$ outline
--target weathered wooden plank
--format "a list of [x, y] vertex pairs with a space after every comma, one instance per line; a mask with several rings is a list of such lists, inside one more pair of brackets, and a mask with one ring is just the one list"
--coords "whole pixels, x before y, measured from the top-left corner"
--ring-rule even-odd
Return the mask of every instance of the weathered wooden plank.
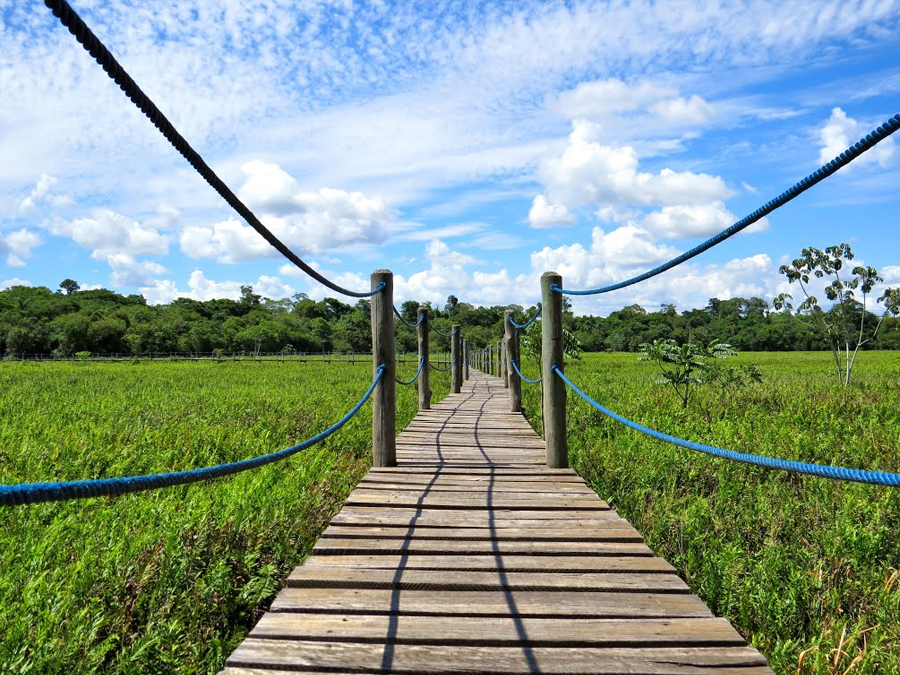
[[401, 489], [391, 490], [374, 489], [368, 486], [362, 486], [355, 489], [350, 495], [348, 501], [355, 502], [372, 500], [381, 503], [385, 498], [398, 502], [425, 500], [435, 500], [449, 504], [458, 503], [462, 504], [487, 503], [501, 505], [508, 501], [517, 507], [521, 504], [534, 502], [544, 506], [583, 508], [609, 508], [594, 495], [582, 492], [573, 494], [558, 494], [553, 491], [543, 491], [519, 492], [515, 490], [453, 491], [427, 488], [420, 490]]
[[607, 519], [620, 523], [628, 522], [620, 518], [617, 513], [611, 510], [597, 510], [588, 512], [512, 511], [463, 510], [441, 509], [395, 508], [390, 510], [360, 506], [346, 506], [332, 520], [332, 524], [353, 524], [414, 526], [477, 527], [486, 529], [495, 528], [546, 528], [558, 524], [559, 528], [578, 527], [590, 528], [595, 520]]
[[681, 647], [741, 646], [746, 643], [725, 618], [649, 618], [638, 621], [615, 619], [598, 619], [586, 618], [565, 620], [536, 618], [467, 617], [464, 622], [453, 616], [432, 616], [420, 617], [353, 614], [313, 614], [277, 613], [269, 612], [262, 617], [249, 635], [254, 638], [362, 642], [392, 642], [396, 644], [422, 644], [438, 646], [513, 646], [525, 644], [550, 647], [607, 647], [648, 646]]
[[[487, 556], [502, 555], [505, 563], [513, 556], [522, 556], [538, 558], [560, 557], [653, 556], [652, 551], [640, 541], [547, 542], [515, 541], [424, 540], [415, 538], [403, 539], [355, 539], [327, 538], [318, 540], [313, 552], [319, 555], [391, 555], [430, 556]], [[464, 560], [458, 560], [458, 564], [463, 564]]]
[[[526, 650], [521, 647], [445, 647], [410, 645], [393, 645], [389, 650], [382, 644], [295, 641], [248, 638], [227, 661], [229, 667], [283, 667], [294, 671], [345, 672], [378, 673], [388, 670], [404, 673], [468, 674], [483, 673], [521, 674], [538, 672], [550, 675], [604, 674], [641, 675], [671, 674], [684, 675], [772, 675], [757, 651], [745, 646], [725, 646], [714, 648], [683, 647], [623, 648], [598, 649], [533, 647]], [[225, 670], [228, 675], [246, 675], [248, 671]]]
[[378, 540], [404, 540], [408, 539], [445, 541], [450, 540], [516, 542], [514, 541], [544, 542], [639, 541], [643, 540], [640, 534], [625, 521], [600, 520], [595, 524], [587, 527], [567, 528], [467, 528], [415, 526], [411, 529], [404, 524], [397, 526], [345, 525], [331, 524], [321, 536], [320, 541], [334, 538]]
[[666, 593], [691, 593], [685, 583], [674, 574], [626, 572], [510, 572], [500, 575], [496, 572], [458, 571], [448, 574], [431, 570], [409, 570], [367, 569], [358, 575], [348, 576], [346, 568], [306, 563], [289, 574], [287, 585], [291, 587], [423, 590], [446, 590], [493, 591], [497, 590], [530, 591], [560, 590], [573, 592]]
[[[357, 576], [364, 576], [369, 569], [459, 572], [493, 572], [540, 573], [544, 572], [574, 574], [591, 572], [598, 574], [621, 573], [660, 574], [674, 574], [675, 570], [668, 562], [651, 554], [645, 555], [547, 556], [508, 554], [491, 554], [413, 553], [404, 554], [391, 552], [380, 553], [360, 551], [353, 553], [344, 550], [327, 548], [315, 552], [305, 563], [306, 567], [345, 568], [344, 573], [348, 579]], [[636, 544], [621, 544], [620, 546], [644, 546]]]
[[[437, 481], [432, 484], [418, 486], [420, 490], [426, 489], [431, 493], [439, 492], [468, 494], [472, 492], [474, 487], [493, 494], [506, 493], [537, 495], [542, 495], [550, 498], [558, 496], [595, 496], [593, 492], [586, 486], [575, 484], [564, 485], [524, 483], [483, 483], [476, 486], [470, 484], [457, 484]], [[357, 490], [380, 491], [409, 491], [413, 486], [401, 483], [367, 483], [360, 484]]]
[[710, 611], [698, 597], [686, 594], [544, 592], [462, 591], [399, 591], [383, 589], [286, 588], [276, 597], [269, 612], [328, 613], [404, 614], [408, 615], [509, 616], [511, 603], [515, 608], [517, 616], [540, 618], [560, 617], [625, 618], [648, 618], [711, 617]]

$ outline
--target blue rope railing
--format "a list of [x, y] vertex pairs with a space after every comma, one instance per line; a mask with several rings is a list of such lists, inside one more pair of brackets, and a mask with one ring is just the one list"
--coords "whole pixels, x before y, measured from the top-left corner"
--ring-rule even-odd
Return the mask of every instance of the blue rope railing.
[[420, 314], [418, 319], [416, 323], [412, 324], [408, 322], [404, 319], [399, 311], [393, 306], [393, 311], [396, 316], [401, 322], [403, 324], [409, 328], [414, 329], [420, 325], [424, 319], [425, 315], [424, 313]]
[[445, 368], [440, 368], [429, 362], [429, 366], [434, 370], [440, 372], [445, 372], [451, 369], [454, 364], [456, 363], [456, 359], [452, 359], [454, 360]]
[[509, 320], [512, 326], [513, 326], [517, 329], [521, 330], [526, 328], [530, 325], [540, 316], [542, 311], [542, 307], [541, 303], [538, 303], [536, 312], [529, 320], [522, 324], [516, 323], [510, 315]]
[[555, 283], [550, 286], [553, 291], [571, 295], [591, 295], [604, 293], [630, 286], [655, 276], [675, 267], [709, 249], [744, 229], [793, 199], [852, 161], [884, 139], [900, 129], [900, 113], [898, 113], [842, 153], [837, 157], [794, 185], [777, 197], [701, 244], [663, 264], [644, 273], [623, 281], [604, 287], [587, 290], [578, 290], [564, 289]]
[[829, 478], [895, 487], [900, 487], [900, 474], [830, 466], [775, 458], [727, 450], [678, 438], [646, 427], [621, 416], [604, 407], [587, 395], [566, 377], [555, 363], [550, 369], [555, 373], [579, 396], [602, 413], [623, 424], [655, 439], [714, 456], [754, 465]]
[[327, 429], [299, 444], [265, 455], [245, 460], [203, 468], [170, 473], [55, 483], [36, 483], [12, 485], [0, 485], [0, 506], [9, 506], [122, 494], [192, 483], [222, 477], [244, 471], [284, 459], [326, 438], [342, 427], [357, 413], [370, 397], [385, 372], [385, 365], [379, 365], [376, 375], [368, 390], [360, 400], [344, 417]]
[[511, 359], [510, 362], [521, 380], [529, 384], [535, 384], [539, 383], [543, 380], [543, 376], [537, 379], [532, 380], [527, 378], [522, 374], [516, 361]]
[[426, 359], [422, 358], [420, 360], [419, 366], [414, 376], [411, 380], [407, 381], [403, 381], [398, 378], [395, 378], [396, 382], [401, 385], [410, 385], [414, 383], [418, 378], [421, 373]]

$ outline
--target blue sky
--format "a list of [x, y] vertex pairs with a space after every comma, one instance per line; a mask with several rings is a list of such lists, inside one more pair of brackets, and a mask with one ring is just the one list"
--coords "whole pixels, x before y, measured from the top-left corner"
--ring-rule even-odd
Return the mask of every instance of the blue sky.
[[[611, 283], [648, 269], [691, 247], [764, 203], [900, 110], [900, 1], [782, 2], [420, 2], [100, 2], [77, 0], [71, 4], [199, 153], [281, 239], [326, 275], [354, 289], [367, 289], [370, 271], [387, 267], [395, 272], [396, 299], [444, 303], [450, 293], [475, 304], [532, 304], [539, 299], [539, 274], [554, 268], [572, 289]], [[177, 297], [237, 297], [242, 283], [269, 297], [332, 295], [280, 259], [188, 166], [40, 2], [0, 1], [0, 288], [22, 283], [56, 288], [64, 277], [165, 303]], [[646, 283], [602, 296], [573, 299], [579, 313], [603, 314], [636, 302], [651, 310], [663, 303], [702, 308], [710, 297], [773, 296], [788, 288], [776, 270], [805, 247], [851, 242], [858, 259], [881, 270], [887, 284], [900, 285], [900, 152], [891, 138], [762, 223], [689, 263]]]

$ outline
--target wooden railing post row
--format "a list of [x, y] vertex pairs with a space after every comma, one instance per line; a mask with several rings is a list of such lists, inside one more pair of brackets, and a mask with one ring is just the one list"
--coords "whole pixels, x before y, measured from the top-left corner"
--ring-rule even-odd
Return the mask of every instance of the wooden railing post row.
[[555, 272], [545, 272], [541, 278], [542, 303], [542, 355], [543, 399], [543, 422], [548, 468], [561, 468], [568, 467], [568, 451], [566, 431], [566, 385], [551, 369], [555, 364], [560, 370], [564, 370], [564, 339], [562, 325], [562, 294], [551, 290], [552, 285], [562, 286], [562, 277]]
[[372, 394], [373, 467], [396, 467], [396, 365], [393, 305], [393, 275], [389, 270], [377, 270], [371, 274], [371, 289], [375, 290], [380, 283], [384, 282], [384, 288], [371, 297], [372, 352], [373, 356], [373, 379], [377, 374], [377, 370], [380, 365], [384, 365], [385, 369], [380, 382]]
[[426, 410], [430, 409], [431, 393], [430, 386], [429, 323], [428, 308], [421, 305], [418, 309], [418, 326], [417, 330], [419, 363], [423, 365], [418, 381], [418, 410]]
[[460, 376], [461, 370], [461, 360], [459, 359], [460, 351], [460, 324], [453, 324], [451, 330], [451, 352], [450, 356], [451, 362], [451, 393], [460, 393], [461, 389], [461, 380]]
[[511, 320], [514, 314], [514, 310], [507, 310], [504, 315], [504, 345], [507, 373], [507, 378], [509, 393], [509, 406], [510, 412], [521, 412], [521, 381], [511, 364], [514, 359], [518, 364], [519, 356], [518, 336], [516, 328], [512, 325]]

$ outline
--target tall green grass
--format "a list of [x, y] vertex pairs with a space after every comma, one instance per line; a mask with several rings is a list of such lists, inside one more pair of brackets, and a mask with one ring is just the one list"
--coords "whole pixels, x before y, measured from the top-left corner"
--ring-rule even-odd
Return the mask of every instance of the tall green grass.
[[[370, 465], [371, 411], [370, 403], [337, 434], [289, 459], [220, 480], [123, 496], [0, 509], [0, 672], [21, 674], [122, 673], [216, 673], [279, 589], [287, 573], [309, 553], [316, 538]], [[70, 480], [181, 470], [249, 458], [291, 445], [326, 428], [351, 408], [371, 383], [372, 365], [301, 363], [0, 363], [0, 483]], [[398, 430], [416, 413], [415, 387], [398, 387]], [[449, 375], [432, 373], [434, 400], [441, 400], [449, 390]], [[415, 364], [401, 364], [399, 375], [407, 379], [415, 373]]]
[[[653, 440], [607, 418], [569, 391], [567, 420], [571, 463], [595, 490], [641, 531], [655, 552], [669, 560], [715, 614], [728, 617], [746, 638], [766, 655], [777, 673], [900, 673], [900, 489], [850, 483], [754, 467], [712, 457]], [[657, 375], [651, 363], [640, 363], [634, 354], [590, 354], [567, 364], [567, 376], [595, 400], [624, 416], [661, 431], [724, 448], [811, 462], [900, 472], [900, 353], [874, 352], [863, 354], [849, 390], [837, 385], [830, 353], [742, 354], [734, 362], [757, 363], [765, 379], [730, 396], [714, 389], [701, 389], [686, 412], [673, 392], [654, 383]], [[539, 429], [540, 388], [524, 387], [528, 418]]]

